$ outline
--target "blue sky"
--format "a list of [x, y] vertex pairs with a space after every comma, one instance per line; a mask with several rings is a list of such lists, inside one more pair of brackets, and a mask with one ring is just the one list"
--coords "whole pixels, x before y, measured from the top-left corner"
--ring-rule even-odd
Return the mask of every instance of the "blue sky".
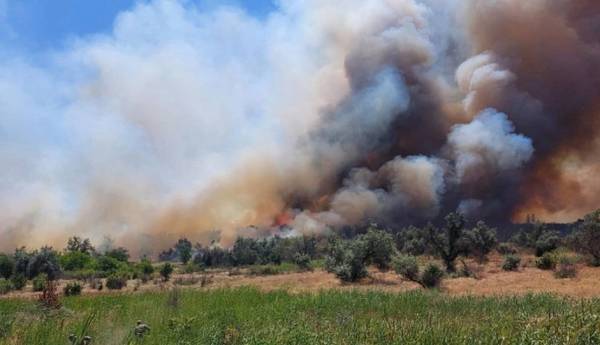
[[[0, 24], [4, 21], [4, 25], [0, 25], [0, 30], [6, 31], [1, 38], [28, 50], [35, 50], [53, 48], [58, 48], [71, 37], [111, 31], [110, 30], [117, 14], [134, 6], [136, 2], [149, 0], [0, 0]], [[264, 17], [276, 7], [271, 0], [183, 0], [187, 2], [191, 2], [202, 8], [209, 8], [221, 5], [233, 5], [243, 8], [256, 17]]]

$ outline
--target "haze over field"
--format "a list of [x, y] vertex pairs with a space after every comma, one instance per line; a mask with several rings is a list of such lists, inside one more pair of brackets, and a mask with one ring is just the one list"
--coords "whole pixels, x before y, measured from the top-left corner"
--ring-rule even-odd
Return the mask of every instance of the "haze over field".
[[200, 7], [196, 2], [169, 0], [141, 1], [116, 16], [110, 32], [76, 35], [33, 56], [15, 45], [20, 33], [11, 26], [13, 0], [0, 0], [0, 30], [4, 39], [0, 49], [0, 251], [23, 245], [59, 244], [74, 233], [100, 242], [105, 235], [136, 249], [155, 248], [180, 235], [203, 241], [216, 239], [226, 246], [238, 235], [254, 236], [276, 232], [285, 224], [295, 233], [313, 233], [372, 220], [395, 226], [429, 221], [458, 209], [469, 217], [497, 222], [519, 221], [532, 212], [546, 221], [571, 221], [600, 206], [600, 132], [600, 2], [593, 0], [334, 0], [277, 1], [272, 11], [260, 16], [233, 4]]

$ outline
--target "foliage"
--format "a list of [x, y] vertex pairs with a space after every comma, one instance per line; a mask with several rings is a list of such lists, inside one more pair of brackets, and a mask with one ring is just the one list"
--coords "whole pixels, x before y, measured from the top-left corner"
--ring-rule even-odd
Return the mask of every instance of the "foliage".
[[575, 250], [591, 257], [591, 265], [600, 266], [600, 209], [585, 216], [582, 223], [572, 236], [572, 244]]
[[499, 243], [496, 249], [501, 255], [516, 254], [517, 254], [518, 250], [517, 249], [513, 244], [506, 242], [501, 242], [503, 243]]
[[410, 226], [410, 227], [403, 229], [396, 234], [396, 239], [397, 247], [400, 252], [407, 254], [416, 256], [425, 254], [428, 250], [428, 244], [427, 240], [428, 236], [427, 232], [422, 229], [418, 228], [414, 226]]
[[60, 264], [63, 269], [68, 271], [81, 270], [87, 267], [91, 264], [92, 260], [91, 255], [86, 252], [77, 250], [78, 251], [69, 251], [60, 256], [59, 260]]
[[365, 257], [368, 264], [374, 264], [378, 269], [384, 270], [389, 268], [394, 254], [395, 254], [395, 244], [392, 235], [383, 230], [379, 229], [375, 226], [372, 225], [368, 230], [366, 234], [362, 235], [360, 239], [364, 242], [365, 248]]
[[511, 254], [504, 256], [504, 260], [502, 265], [502, 269], [506, 271], [514, 271], [518, 270], [519, 266], [520, 266], [521, 260], [520, 256], [512, 254]]
[[46, 308], [53, 309], [58, 309], [62, 306], [57, 292], [57, 286], [56, 281], [47, 279], [41, 295], [40, 293], [38, 300], [41, 306]]
[[111, 290], [119, 290], [126, 286], [128, 278], [126, 274], [124, 274], [121, 272], [116, 272], [118, 273], [113, 273], [107, 277], [106, 282], [106, 287]]
[[63, 291], [66, 297], [67, 296], [73, 296], [80, 295], [82, 290], [82, 287], [80, 283], [76, 282], [70, 282], [64, 287]]
[[170, 277], [174, 270], [173, 265], [167, 262], [162, 265], [161, 266], [159, 272], [164, 281], [169, 281]]
[[312, 269], [310, 256], [306, 254], [303, 254], [297, 253], [294, 259], [294, 262], [298, 267], [301, 271], [311, 271]]
[[148, 258], [145, 257], [141, 259], [141, 260], [138, 264], [138, 268], [143, 275], [150, 275], [154, 273], [154, 268], [152, 264]]
[[8, 293], [14, 290], [14, 286], [12, 282], [8, 279], [2, 278], [0, 278], [0, 295], [3, 295]]
[[444, 276], [443, 270], [437, 265], [432, 263], [428, 264], [422, 272], [421, 271], [417, 261], [416, 257], [408, 255], [402, 255], [395, 258], [393, 263], [395, 272], [402, 276], [404, 279], [415, 282], [426, 288], [435, 288], [439, 286]]
[[468, 253], [474, 256], [480, 263], [484, 262], [488, 254], [495, 248], [498, 243], [496, 236], [497, 230], [488, 226], [483, 221], [479, 221], [473, 229], [469, 230], [465, 233], [467, 249]]
[[83, 239], [77, 236], [72, 236], [74, 237], [69, 238], [67, 244], [66, 251], [70, 253], [77, 252], [85, 254], [91, 254], [95, 252], [95, 250], [91, 243], [89, 239]]
[[235, 242], [232, 249], [232, 259], [235, 265], [240, 266], [247, 265], [251, 265], [257, 263], [259, 258], [257, 241], [253, 240], [255, 239], [238, 237]]
[[28, 251], [24, 248], [26, 247], [16, 248], [14, 255], [13, 255], [15, 266], [15, 273], [20, 273], [27, 276], [27, 268], [29, 264], [29, 262], [34, 253], [26, 252]]
[[367, 274], [366, 264], [367, 250], [367, 246], [364, 240], [358, 238], [353, 240], [339, 241], [332, 246], [330, 254], [327, 259], [327, 264], [328, 270], [336, 275], [341, 280], [345, 282], [353, 282], [365, 277]]
[[220, 267], [227, 266], [231, 265], [232, 260], [229, 251], [215, 245], [205, 248], [200, 245], [196, 245], [196, 254], [193, 258], [193, 262], [198, 265], [206, 267]]
[[444, 275], [444, 271], [437, 265], [433, 263], [429, 263], [424, 270], [421, 277], [422, 285], [427, 288], [435, 288], [439, 286], [442, 279]]
[[550, 252], [546, 252], [548, 253], [545, 253], [540, 257], [536, 259], [536, 267], [543, 270], [554, 270], [556, 267], [557, 263], [557, 259], [555, 254]]
[[190, 259], [191, 259], [192, 255], [192, 243], [188, 240], [186, 238], [183, 238], [179, 239], [175, 246], [175, 248], [178, 254], [180, 260], [183, 264], [187, 264]]
[[536, 256], [541, 256], [545, 253], [555, 250], [560, 245], [561, 239], [558, 232], [549, 230], [544, 223], [536, 223], [531, 225], [530, 229], [520, 231], [512, 237], [511, 241], [522, 247], [535, 249]]
[[446, 272], [456, 272], [455, 261], [458, 256], [467, 252], [467, 249], [465, 243], [465, 219], [463, 215], [459, 213], [451, 213], [445, 217], [445, 225], [442, 229], [438, 229], [430, 224], [427, 227], [428, 238], [436, 255], [442, 259], [446, 267]]
[[13, 285], [15, 290], [21, 290], [26, 286], [27, 280], [25, 276], [21, 273], [16, 273], [18, 274], [14, 274], [11, 278], [11, 281]]
[[37, 276], [32, 280], [33, 291], [38, 292], [43, 291], [44, 287], [46, 286], [46, 282], [48, 279], [47, 275], [45, 274], [41, 274]]
[[127, 263], [129, 259], [129, 253], [127, 249], [122, 247], [118, 247], [118, 248], [111, 249], [107, 251], [104, 255], [107, 257], [112, 258], [120, 262]]
[[7, 279], [11, 277], [15, 271], [15, 263], [13, 259], [9, 256], [5, 254], [0, 254], [0, 278], [5, 278]]
[[27, 275], [30, 279], [42, 273], [46, 274], [49, 280], [53, 280], [57, 279], [61, 272], [57, 252], [50, 247], [45, 246], [41, 248], [39, 252], [34, 253], [34, 254], [30, 259], [27, 266]]

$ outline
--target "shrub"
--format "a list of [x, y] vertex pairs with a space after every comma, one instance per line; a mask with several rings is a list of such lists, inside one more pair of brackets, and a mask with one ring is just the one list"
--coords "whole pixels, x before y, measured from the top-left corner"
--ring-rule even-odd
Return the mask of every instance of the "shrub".
[[15, 289], [11, 281], [7, 279], [3, 278], [0, 278], [0, 295], [3, 295], [8, 293]]
[[0, 254], [0, 278], [2, 278], [9, 279], [13, 274], [15, 270], [15, 263], [13, 259], [7, 255], [3, 254]]
[[89, 278], [88, 279], [88, 286], [93, 289], [100, 291], [103, 289], [103, 284], [102, 280], [95, 277], [91, 277]]
[[259, 257], [258, 252], [258, 247], [257, 243], [254, 239], [238, 237], [235, 242], [231, 253], [234, 265], [241, 266], [248, 265], [252, 265], [258, 262]]
[[346, 241], [343, 243], [338, 243], [336, 246], [335, 252], [331, 259], [330, 265], [333, 272], [339, 279], [345, 282], [354, 282], [367, 276], [366, 261], [366, 245], [364, 241], [360, 239], [356, 239], [354, 240]]
[[16, 273], [11, 279], [11, 281], [13, 285], [15, 290], [21, 290], [26, 286], [27, 280], [23, 274], [19, 273]]
[[502, 255], [517, 254], [518, 250], [517, 249], [513, 244], [505, 242], [498, 244], [497, 248], [498, 253], [499, 253]]
[[435, 288], [439, 286], [444, 274], [443, 270], [438, 265], [431, 263], [427, 265], [425, 269], [421, 273], [417, 260], [414, 256], [403, 255], [396, 258], [393, 263], [395, 271], [405, 279], [419, 284], [425, 288]]
[[109, 275], [106, 280], [106, 287], [111, 290], [119, 290], [126, 286], [127, 284], [127, 276], [121, 273], [114, 273], [110, 275]]
[[406, 255], [402, 255], [395, 258], [393, 264], [395, 272], [403, 277], [408, 280], [416, 282], [420, 282], [420, 270], [418, 265], [417, 260], [414, 256]]
[[82, 290], [82, 286], [77, 282], [70, 282], [64, 287], [63, 291], [65, 296], [73, 296], [80, 295]]
[[169, 281], [170, 277], [173, 272], [174, 268], [173, 267], [170, 263], [167, 262], [162, 265], [159, 272], [164, 281]]
[[553, 231], [546, 231], [542, 233], [535, 243], [535, 255], [539, 257], [547, 253], [555, 250], [560, 245], [561, 240], [557, 232]]
[[138, 269], [142, 274], [142, 276], [149, 276], [153, 274], [154, 272], [154, 268], [152, 264], [148, 259], [144, 257], [138, 264]]
[[49, 280], [53, 280], [57, 279], [61, 272], [57, 252], [50, 247], [42, 247], [39, 252], [35, 253], [30, 259], [27, 268], [27, 274], [29, 278], [35, 277], [42, 273], [46, 274], [46, 275]]
[[439, 286], [444, 274], [443, 270], [437, 265], [433, 263], [429, 263], [426, 267], [422, 274], [421, 280], [424, 287], [429, 288], [434, 288]]
[[122, 247], [118, 247], [110, 250], [105, 253], [105, 256], [112, 258], [120, 262], [128, 262], [129, 258], [129, 253], [127, 249]]
[[562, 256], [559, 260], [555, 273], [555, 277], [560, 279], [571, 278], [576, 277], [578, 272], [574, 259], [566, 256]]
[[41, 274], [37, 276], [32, 280], [33, 290], [33, 291], [38, 292], [43, 291], [46, 285], [46, 280], [47, 282], [48, 278], [46, 274]]
[[311, 261], [310, 256], [303, 254], [297, 253], [295, 257], [294, 258], [294, 263], [298, 266], [300, 270], [304, 271], [308, 271], [312, 270]]
[[553, 253], [547, 252], [537, 259], [536, 260], [536, 267], [543, 270], [554, 270], [557, 264], [557, 260], [555, 255]]
[[113, 273], [117, 271], [121, 266], [121, 262], [118, 260], [112, 257], [106, 256], [103, 255], [96, 258], [94, 265], [94, 268], [98, 271], [104, 272], [107, 273]]
[[512, 255], [507, 255], [504, 257], [504, 261], [502, 267], [503, 270], [508, 271], [517, 271], [521, 262], [521, 258], [519, 256], [511, 254]]
[[487, 256], [497, 244], [496, 229], [488, 227], [483, 221], [479, 221], [474, 228], [465, 232], [465, 239], [468, 253], [474, 256], [477, 260], [480, 263], [484, 262]]

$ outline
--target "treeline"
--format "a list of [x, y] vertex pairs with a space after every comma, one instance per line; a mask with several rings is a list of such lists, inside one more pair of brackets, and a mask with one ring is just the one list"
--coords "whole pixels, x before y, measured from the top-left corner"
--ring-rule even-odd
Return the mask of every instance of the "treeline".
[[[181, 238], [170, 248], [159, 254], [159, 261], [165, 262], [158, 268], [145, 256], [138, 262], [131, 262], [128, 250], [122, 246], [100, 252], [95, 249], [89, 240], [76, 237], [71, 237], [63, 251], [57, 251], [50, 247], [29, 251], [25, 248], [17, 248], [13, 254], [0, 254], [0, 293], [13, 289], [22, 289], [29, 279], [33, 281], [34, 289], [41, 289], [43, 282], [63, 278], [90, 280], [106, 278], [106, 286], [120, 288], [129, 279], [140, 279], [145, 282], [159, 273], [163, 280], [168, 280], [175, 267], [170, 262], [177, 261], [182, 263], [181, 272], [191, 272], [218, 267], [235, 267], [257, 265], [279, 265], [284, 262], [296, 264], [303, 269], [309, 269], [316, 258], [324, 260], [326, 269], [344, 281], [354, 281], [367, 276], [367, 267], [372, 265], [381, 270], [393, 269], [405, 278], [426, 286], [436, 286], [443, 275], [470, 274], [463, 259], [471, 258], [480, 263], [485, 262], [489, 253], [495, 249], [505, 257], [504, 268], [508, 270], [518, 269], [520, 263], [519, 250], [530, 250], [540, 258], [537, 263], [539, 268], [552, 269], [561, 264], [568, 268], [568, 263], [561, 263], [553, 253], [560, 247], [567, 247], [585, 257], [590, 264], [600, 266], [600, 210], [587, 215], [572, 234], [564, 236], [540, 223], [518, 232], [508, 242], [500, 243], [497, 239], [497, 230], [480, 221], [469, 227], [464, 216], [458, 213], [452, 213], [447, 216], [443, 225], [438, 227], [431, 224], [421, 228], [411, 226], [394, 234], [374, 224], [348, 239], [336, 234], [320, 236], [274, 237], [260, 239], [238, 238], [230, 248], [223, 248], [216, 244], [205, 246], [198, 244], [193, 245], [188, 239]], [[442, 264], [441, 268], [431, 261], [420, 267], [418, 256], [432, 257]]]

